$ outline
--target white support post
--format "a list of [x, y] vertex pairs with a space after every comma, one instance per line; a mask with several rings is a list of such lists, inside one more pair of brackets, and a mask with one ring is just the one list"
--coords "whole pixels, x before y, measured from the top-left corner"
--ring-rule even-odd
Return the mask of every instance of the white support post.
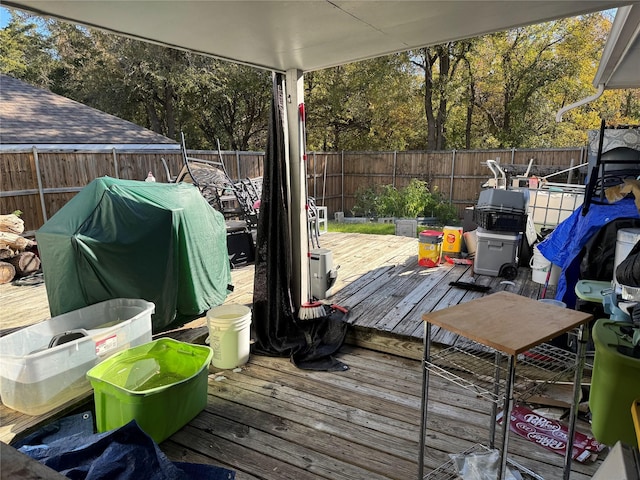
[[308, 301], [310, 296], [308, 227], [307, 217], [306, 166], [304, 160], [304, 126], [299, 112], [300, 106], [304, 104], [304, 79], [302, 71], [294, 69], [286, 71], [285, 98], [289, 149], [288, 153], [290, 184], [290, 222], [292, 257], [292, 296], [298, 310], [303, 303]]

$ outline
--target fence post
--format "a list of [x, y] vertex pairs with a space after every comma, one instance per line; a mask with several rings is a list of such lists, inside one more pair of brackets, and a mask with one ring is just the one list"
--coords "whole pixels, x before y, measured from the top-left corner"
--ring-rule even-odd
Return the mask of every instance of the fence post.
[[239, 151], [236, 150], [235, 152], [236, 156], [236, 165], [237, 179], [238, 181], [242, 179], [243, 177], [241, 174], [240, 158], [240, 154]]
[[42, 211], [44, 222], [48, 222], [48, 217], [47, 213], [42, 184], [42, 180], [39, 165], [39, 160], [37, 148], [34, 145], [33, 150], [33, 154], [37, 181], [38, 185], [38, 189]]
[[341, 153], [341, 210], [343, 213], [345, 209], [344, 186], [344, 150], [342, 150]]
[[449, 204], [452, 205], [453, 203], [453, 189], [454, 177], [455, 165], [456, 153], [456, 149], [453, 149], [452, 154], [452, 161], [451, 172], [450, 183]]
[[112, 150], [113, 162], [115, 175], [114, 175], [116, 179], [119, 179], [119, 171], [118, 166], [117, 155], [115, 147], [113, 147]]
[[[314, 151], [313, 160], [313, 190], [314, 194], [313, 197], [316, 201], [316, 205], [318, 204], [317, 201], [317, 171], [315, 157], [315, 153]], [[305, 159], [308, 163], [308, 156], [305, 156]]]
[[396, 183], [397, 163], [397, 150], [394, 150], [393, 155], [393, 164], [392, 183], [392, 184], [395, 189]]
[[571, 158], [570, 163], [570, 169], [568, 173], [567, 182], [568, 184], [572, 183], [572, 180], [574, 171], [573, 169], [575, 161], [574, 158]]

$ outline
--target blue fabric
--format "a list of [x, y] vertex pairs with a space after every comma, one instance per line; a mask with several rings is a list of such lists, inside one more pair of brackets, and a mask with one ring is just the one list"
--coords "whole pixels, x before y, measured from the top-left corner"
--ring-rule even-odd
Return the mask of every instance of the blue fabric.
[[190, 464], [185, 468], [180, 468], [181, 463], [175, 464], [168, 459], [153, 440], [133, 421], [124, 426], [104, 433], [87, 436], [80, 433], [45, 444], [20, 447], [20, 451], [74, 480], [138, 480], [142, 478], [146, 480], [235, 480], [235, 471], [210, 465]]
[[82, 413], [61, 418], [53, 421], [22, 439], [10, 442], [12, 446], [17, 449], [23, 446], [30, 445], [35, 445], [48, 444], [59, 439], [65, 438], [73, 435], [80, 434], [87, 436], [94, 434], [94, 424], [92, 412], [88, 411]]
[[562, 268], [556, 289], [555, 299], [562, 301], [570, 308], [575, 307], [576, 297], [574, 289], [579, 278], [580, 256], [581, 250], [591, 238], [603, 226], [610, 222], [619, 218], [640, 218], [639, 213], [632, 198], [626, 198], [613, 204], [605, 205], [591, 204], [586, 215], [582, 216], [582, 205], [575, 210], [571, 216], [557, 226], [537, 247], [541, 254], [548, 260]]

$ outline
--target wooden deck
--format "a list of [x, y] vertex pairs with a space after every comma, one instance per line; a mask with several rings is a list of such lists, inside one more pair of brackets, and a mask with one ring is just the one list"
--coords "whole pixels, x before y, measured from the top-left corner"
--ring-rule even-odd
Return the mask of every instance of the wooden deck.
[[[322, 247], [331, 249], [340, 271], [331, 301], [350, 308], [348, 341], [338, 355], [351, 368], [344, 372], [315, 372], [296, 369], [287, 359], [252, 355], [248, 364], [235, 372], [210, 369], [208, 407], [192, 421], [160, 446], [172, 460], [216, 464], [236, 470], [238, 480], [267, 479], [394, 479], [417, 478], [418, 438], [420, 415], [422, 336], [421, 314], [471, 300], [484, 294], [449, 286], [449, 281], [470, 281], [473, 276], [470, 267], [445, 265], [431, 270], [417, 266], [418, 240], [403, 237], [329, 233], [321, 237]], [[490, 422], [490, 404], [468, 391], [432, 376], [426, 464], [428, 470], [448, 460], [448, 453], [457, 453], [478, 442], [486, 443]], [[1, 286], [0, 327], [4, 329], [46, 319], [46, 295], [44, 286]], [[512, 435], [509, 456], [546, 479], [561, 478], [563, 457]], [[50, 418], [68, 411], [70, 407], [53, 412], [44, 418], [24, 416], [0, 406], [0, 439], [6, 442]], [[541, 286], [529, 280], [530, 271], [521, 267], [518, 279], [506, 284], [499, 278], [477, 276], [476, 283], [492, 286], [493, 291], [505, 290], [538, 299]], [[235, 290], [226, 303], [252, 303], [253, 267], [249, 266], [232, 271]], [[200, 342], [206, 334], [203, 318], [170, 335], [183, 339]], [[591, 464], [574, 464], [571, 479], [589, 479], [601, 464], [600, 460]], [[579, 429], [588, 432], [588, 424], [579, 421]], [[91, 408], [90, 396], [84, 408]]]

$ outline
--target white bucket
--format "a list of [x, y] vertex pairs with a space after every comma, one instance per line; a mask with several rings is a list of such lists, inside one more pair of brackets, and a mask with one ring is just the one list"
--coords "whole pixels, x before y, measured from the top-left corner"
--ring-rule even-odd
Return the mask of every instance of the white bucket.
[[209, 333], [209, 344], [213, 352], [212, 365], [218, 368], [231, 369], [247, 363], [250, 351], [250, 336], [251, 310], [243, 305], [235, 305], [231, 304], [216, 307], [208, 311], [206, 315]]
[[[614, 257], [613, 280], [612, 284], [615, 291], [615, 293], [621, 293], [622, 288], [616, 277], [616, 270], [620, 263], [625, 260], [637, 242], [640, 241], [640, 229], [636, 228], [626, 228], [617, 230], [617, 238]], [[628, 300], [631, 298], [623, 298], [624, 299]]]
[[562, 308], [566, 308], [567, 307], [566, 303], [563, 302], [558, 300], [552, 299], [540, 299], [537, 301], [547, 304], [557, 306]]
[[549, 268], [551, 268], [551, 274], [549, 278], [549, 285], [556, 285], [558, 282], [561, 270], [559, 266], [552, 263], [544, 257], [536, 246], [534, 246], [533, 253], [530, 263], [530, 267], [532, 271], [532, 280], [537, 283], [545, 285]]

